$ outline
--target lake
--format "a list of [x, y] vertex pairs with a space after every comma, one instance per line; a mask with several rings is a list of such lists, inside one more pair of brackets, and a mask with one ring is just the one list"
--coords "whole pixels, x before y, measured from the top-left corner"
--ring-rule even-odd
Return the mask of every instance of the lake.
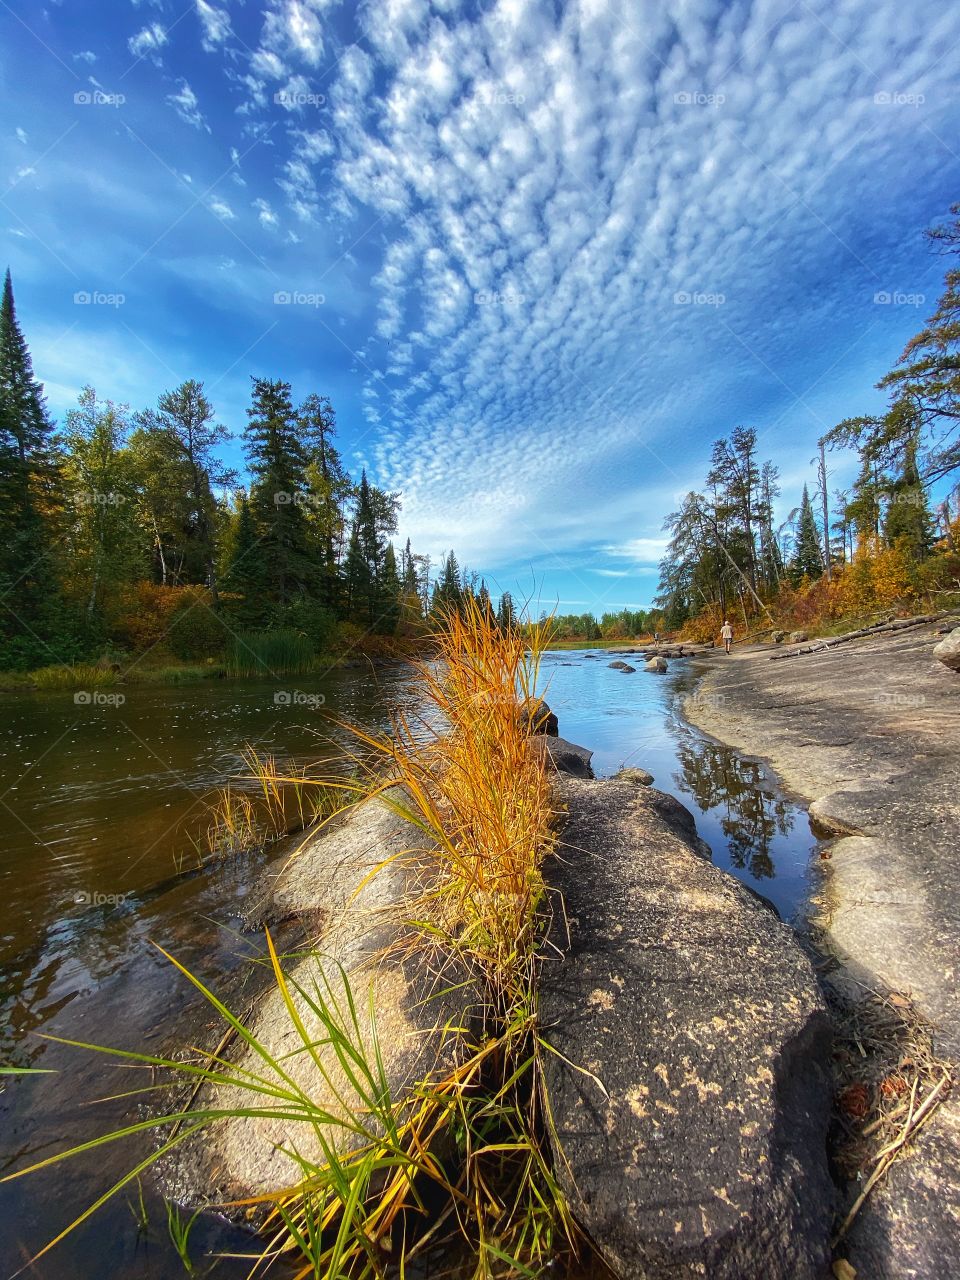
[[[385, 731], [395, 710], [415, 718], [422, 703], [409, 667], [359, 669], [292, 679], [284, 685], [222, 681], [176, 686], [121, 686], [85, 703], [71, 694], [3, 694], [0, 742], [0, 967], [0, 1057], [4, 1063], [48, 1069], [57, 1074], [8, 1078], [0, 1094], [3, 1173], [132, 1119], [130, 1100], [89, 1101], [144, 1086], [143, 1069], [109, 1065], [97, 1055], [42, 1039], [49, 1035], [160, 1054], [174, 1050], [178, 1022], [198, 1015], [195, 994], [152, 944], [164, 947], [240, 1006], [263, 936], [240, 927], [244, 897], [263, 868], [265, 855], [248, 856], [198, 874], [190, 871], [214, 790], [243, 771], [240, 752], [246, 743], [293, 766], [331, 759], [347, 738], [329, 716]], [[624, 765], [639, 765], [692, 810], [718, 864], [770, 899], [786, 919], [799, 918], [811, 889], [813, 838], [804, 810], [785, 798], [763, 767], [708, 739], [683, 721], [684, 700], [695, 695], [696, 678], [685, 662], [672, 663], [666, 676], [610, 670], [610, 652], [550, 652], [543, 661], [542, 684], [563, 736], [593, 749], [597, 775], [608, 776]], [[148, 1176], [142, 1187], [146, 1227], [137, 1188], [128, 1189], [29, 1272], [53, 1280], [93, 1280], [120, 1274], [167, 1280], [185, 1275], [167, 1234], [165, 1209]], [[0, 1187], [0, 1269], [12, 1273], [134, 1163], [138, 1139], [129, 1139], [52, 1170]], [[249, 1249], [249, 1236], [208, 1214], [190, 1236], [195, 1260], [214, 1249]], [[250, 1263], [226, 1259], [214, 1268], [220, 1278], [247, 1275]]]

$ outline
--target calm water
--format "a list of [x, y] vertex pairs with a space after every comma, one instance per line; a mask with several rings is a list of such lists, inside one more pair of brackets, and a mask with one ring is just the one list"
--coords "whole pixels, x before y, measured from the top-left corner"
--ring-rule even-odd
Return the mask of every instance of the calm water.
[[[326, 719], [304, 699], [323, 694], [326, 712], [382, 729], [397, 706], [416, 714], [419, 696], [406, 668], [376, 674], [359, 669], [292, 683], [287, 704], [277, 704], [275, 685], [224, 682], [180, 687], [123, 689], [124, 705], [77, 705], [72, 695], [3, 695], [0, 704], [0, 1059], [57, 1073], [8, 1080], [0, 1095], [0, 1170], [8, 1171], [137, 1116], [129, 1101], [87, 1102], [145, 1084], [136, 1069], [108, 1066], [101, 1057], [42, 1039], [44, 1034], [159, 1053], [174, 1049], [178, 1020], [197, 1016], [197, 1001], [152, 944], [164, 946], [242, 1007], [251, 958], [261, 954], [262, 935], [241, 929], [239, 910], [265, 859], [252, 857], [201, 875], [178, 875], [204, 822], [204, 805], [215, 788], [242, 770], [237, 752], [248, 742], [295, 764], [329, 757], [337, 747]], [[784, 799], [761, 767], [706, 739], [683, 723], [683, 702], [696, 685], [685, 663], [675, 663], [666, 677], [610, 671], [611, 654], [557, 653], [544, 660], [543, 679], [564, 736], [592, 748], [598, 775], [635, 763], [692, 808], [716, 861], [772, 900], [787, 919], [799, 911], [809, 891], [810, 853], [814, 843], [804, 812]], [[116, 1274], [168, 1280], [185, 1275], [167, 1236], [164, 1206], [147, 1179], [142, 1186], [149, 1227], [139, 1227], [136, 1189], [120, 1197], [28, 1273], [53, 1280], [95, 1280]], [[0, 1275], [9, 1275], [129, 1168], [141, 1147], [135, 1138], [61, 1168], [0, 1187]], [[244, 1248], [249, 1241], [230, 1225], [209, 1215], [195, 1226], [190, 1245], [196, 1260], [210, 1250]], [[246, 1276], [250, 1264], [222, 1260], [214, 1271], [220, 1277]]]

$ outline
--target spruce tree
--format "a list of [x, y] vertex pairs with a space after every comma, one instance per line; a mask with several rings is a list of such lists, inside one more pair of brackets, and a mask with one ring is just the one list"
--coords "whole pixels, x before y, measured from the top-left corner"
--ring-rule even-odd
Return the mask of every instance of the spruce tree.
[[4, 660], [11, 665], [25, 665], [45, 654], [44, 636], [56, 615], [57, 584], [50, 554], [55, 534], [54, 524], [60, 501], [51, 444], [52, 424], [47, 413], [41, 384], [35, 379], [29, 350], [17, 319], [11, 277], [7, 269], [0, 306], [0, 647], [5, 648]]
[[372, 492], [364, 468], [357, 492], [345, 570], [348, 610], [364, 625], [371, 626], [377, 622], [379, 598], [380, 557]]
[[252, 479], [250, 506], [260, 543], [265, 571], [265, 587], [271, 600], [282, 607], [302, 593], [310, 593], [316, 579], [316, 566], [311, 557], [305, 509], [309, 502], [306, 475], [307, 455], [300, 441], [288, 383], [254, 377], [252, 405], [248, 412], [249, 422], [245, 432], [245, 452]]
[[804, 485], [803, 493], [798, 522], [796, 544], [790, 568], [794, 582], [798, 582], [805, 577], [812, 580], [818, 579], [823, 574], [823, 561], [819, 534], [811, 501], [809, 497], [808, 488]]
[[307, 516], [309, 530], [321, 568], [321, 596], [327, 607], [334, 608], [338, 605], [338, 585], [337, 562], [341, 551], [345, 526], [344, 508], [354, 489], [333, 440], [337, 430], [335, 413], [329, 398], [311, 394], [301, 405], [297, 414], [300, 439], [308, 459], [306, 473], [310, 494]]

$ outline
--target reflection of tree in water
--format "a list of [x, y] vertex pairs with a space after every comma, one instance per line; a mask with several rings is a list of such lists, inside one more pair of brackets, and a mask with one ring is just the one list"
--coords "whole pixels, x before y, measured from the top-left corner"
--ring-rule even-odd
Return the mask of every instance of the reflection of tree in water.
[[776, 834], [787, 835], [793, 827], [794, 819], [790, 804], [763, 785], [762, 767], [757, 763], [739, 758], [733, 751], [719, 744], [698, 740], [682, 735], [677, 747], [677, 755], [683, 773], [675, 776], [676, 785], [692, 795], [703, 812], [709, 809], [719, 811], [721, 828], [727, 840], [732, 864], [739, 869], [748, 869], [756, 879], [773, 878], [776, 870], [769, 851]]

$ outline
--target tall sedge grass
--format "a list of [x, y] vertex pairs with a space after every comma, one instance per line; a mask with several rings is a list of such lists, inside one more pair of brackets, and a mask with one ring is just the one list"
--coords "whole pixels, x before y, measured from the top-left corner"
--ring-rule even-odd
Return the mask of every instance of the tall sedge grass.
[[93, 664], [78, 664], [52, 666], [39, 669], [31, 673], [29, 679], [38, 690], [69, 690], [111, 686], [119, 682], [120, 676], [110, 668], [97, 666]]
[[[430, 869], [407, 907], [412, 934], [433, 951], [439, 943], [477, 975], [485, 1017], [475, 1038], [463, 1026], [445, 1028], [441, 1036], [458, 1036], [454, 1065], [394, 1098], [380, 1051], [372, 993], [366, 1012], [345, 978], [332, 982], [324, 966], [315, 966], [310, 986], [285, 971], [267, 935], [273, 977], [298, 1040], [295, 1053], [312, 1059], [318, 1084], [338, 1107], [320, 1106], [231, 1010], [196, 977], [170, 959], [223, 1018], [228, 1031], [215, 1053], [178, 1060], [80, 1045], [152, 1069], [177, 1077], [200, 1086], [199, 1102], [131, 1125], [8, 1176], [18, 1177], [127, 1136], [159, 1129], [164, 1140], [51, 1243], [47, 1249], [156, 1160], [212, 1123], [232, 1116], [280, 1118], [313, 1133], [323, 1158], [298, 1160], [301, 1176], [293, 1186], [235, 1207], [266, 1210], [263, 1247], [254, 1260], [254, 1273], [281, 1257], [299, 1257], [294, 1275], [356, 1280], [403, 1272], [415, 1256], [452, 1238], [471, 1253], [476, 1279], [538, 1275], [578, 1238], [546, 1152], [552, 1125], [541, 1060], [549, 1050], [537, 1020], [537, 989], [544, 908], [542, 861], [552, 844], [553, 817], [544, 757], [533, 745], [532, 717], [523, 713], [533, 697], [547, 626], [535, 627], [525, 636], [499, 629], [487, 612], [472, 604], [444, 621], [435, 662], [420, 666], [420, 680], [435, 714], [428, 725], [399, 716], [389, 739], [356, 729], [355, 779], [327, 778], [321, 787], [355, 802], [379, 797], [428, 839], [434, 854]], [[280, 776], [270, 759], [256, 761], [262, 804], [280, 820], [285, 785], [309, 790], [309, 778]], [[216, 1108], [205, 1086], [226, 1086], [243, 1105]], [[245, 1049], [244, 1067], [225, 1051], [230, 1036]], [[305, 1024], [306, 1010], [322, 1024], [320, 1037], [310, 1037]], [[349, 1080], [353, 1098], [342, 1097], [343, 1079]]]
[[314, 659], [313, 647], [307, 637], [290, 629], [242, 632], [232, 640], [226, 655], [226, 666], [231, 675], [243, 677], [263, 677], [304, 674], [310, 670]]
[[259, 848], [289, 833], [309, 828], [341, 807], [341, 790], [310, 778], [305, 767], [295, 774], [281, 773], [274, 756], [260, 753], [248, 743], [240, 754], [246, 771], [238, 780], [219, 789], [215, 799], [207, 807], [207, 824], [201, 843], [204, 847], [202, 856], [217, 859]]

